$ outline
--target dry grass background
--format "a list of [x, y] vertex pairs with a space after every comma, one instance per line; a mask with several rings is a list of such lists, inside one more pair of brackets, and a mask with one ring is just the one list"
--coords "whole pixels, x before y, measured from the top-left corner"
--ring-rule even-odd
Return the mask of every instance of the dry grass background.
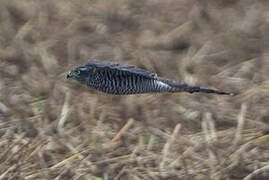
[[[0, 166], [0, 179], [74, 179], [78, 180], [89, 179], [95, 180], [122, 179], [147, 180], [172, 179], [232, 179], [268, 179], [269, 175], [269, 40], [269, 0], [169, 0], [165, 1], [153, 0], [144, 1], [140, 0], [56, 0], [39, 1], [29, 0], [0, 0]], [[237, 93], [235, 97], [185, 93], [173, 94], [118, 96], [107, 95], [90, 90], [76, 82], [65, 80], [66, 72], [72, 68], [85, 63], [92, 59], [116, 62], [148, 69], [162, 76], [182, 82], [215, 88]]]

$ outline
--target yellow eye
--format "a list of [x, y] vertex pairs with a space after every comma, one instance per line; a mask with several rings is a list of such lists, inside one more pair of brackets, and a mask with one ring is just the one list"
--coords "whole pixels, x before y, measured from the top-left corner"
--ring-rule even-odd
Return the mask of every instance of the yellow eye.
[[79, 69], [78, 71], [75, 72], [78, 76], [80, 73]]

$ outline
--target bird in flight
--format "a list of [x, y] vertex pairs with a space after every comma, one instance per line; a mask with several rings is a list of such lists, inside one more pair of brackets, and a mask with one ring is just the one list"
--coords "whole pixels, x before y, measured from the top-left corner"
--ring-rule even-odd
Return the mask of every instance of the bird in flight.
[[185, 84], [178, 83], [174, 81], [157, 76], [157, 75], [146, 70], [136, 68], [132, 66], [123, 66], [119, 64], [115, 64], [97, 61], [89, 61], [86, 65], [75, 68], [70, 71], [67, 75], [67, 79], [70, 78], [74, 79], [86, 85], [91, 88], [101, 91], [105, 93], [119, 95], [137, 94], [148, 93], [156, 93], [169, 92], [173, 93], [180, 92], [187, 92], [192, 93], [197, 92], [210, 93], [224, 95], [234, 95], [228, 92], [207, 88]]

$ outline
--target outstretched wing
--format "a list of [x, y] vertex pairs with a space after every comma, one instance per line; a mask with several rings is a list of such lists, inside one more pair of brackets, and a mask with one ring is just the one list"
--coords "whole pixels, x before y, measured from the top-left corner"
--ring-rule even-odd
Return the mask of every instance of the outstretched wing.
[[84, 66], [87, 67], [92, 67], [96, 68], [97, 71], [103, 71], [110, 72], [114, 74], [116, 74], [123, 75], [121, 74], [128, 75], [137, 75], [142, 76], [148, 78], [153, 78], [157, 77], [157, 75], [148, 71], [141, 69], [136, 68], [133, 66], [123, 66], [119, 64], [107, 63], [102, 62], [98, 61], [90, 61]]

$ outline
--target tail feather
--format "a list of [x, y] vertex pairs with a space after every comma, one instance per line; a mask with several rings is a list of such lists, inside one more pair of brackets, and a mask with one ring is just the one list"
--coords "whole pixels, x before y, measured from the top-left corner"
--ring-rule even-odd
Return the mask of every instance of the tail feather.
[[223, 91], [207, 88], [205, 88], [197, 86], [193, 86], [186, 84], [182, 84], [171, 82], [173, 83], [169, 83], [169, 84], [172, 88], [171, 87], [171, 92], [182, 92], [182, 91], [191, 93], [200, 92], [207, 93], [211, 93], [223, 95], [233, 95], [235, 94]]

